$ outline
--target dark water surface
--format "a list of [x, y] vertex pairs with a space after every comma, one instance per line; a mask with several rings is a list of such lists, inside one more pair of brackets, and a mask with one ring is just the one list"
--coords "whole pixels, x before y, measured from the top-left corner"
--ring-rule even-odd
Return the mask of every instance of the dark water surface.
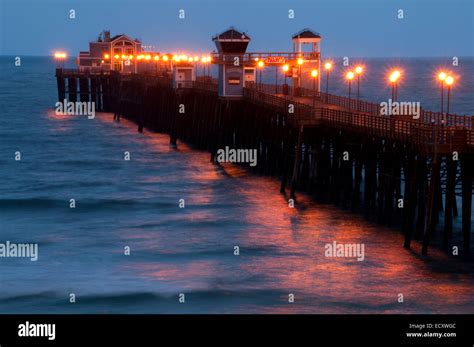
[[[0, 242], [39, 242], [39, 259], [35, 262], [22, 258], [0, 258], [0, 313], [102, 313], [289, 313], [474, 313], [474, 278], [472, 265], [453, 259], [433, 249], [428, 259], [421, 259], [419, 245], [415, 243], [413, 252], [402, 249], [403, 235], [331, 206], [317, 204], [301, 193], [298, 209], [289, 208], [276, 179], [250, 175], [235, 167], [221, 168], [209, 163], [209, 153], [193, 150], [180, 142], [177, 149], [170, 148], [168, 136], [160, 134], [137, 134], [135, 125], [125, 121], [114, 123], [110, 114], [100, 114], [93, 120], [78, 116], [56, 116], [52, 110], [56, 99], [56, 88], [51, 61], [43, 58], [26, 58], [21, 69], [13, 67], [11, 58], [0, 58], [0, 71]], [[324, 244], [333, 242], [365, 244], [365, 260], [324, 257]], [[472, 98], [464, 105], [459, 101], [459, 111], [472, 114]], [[178, 304], [178, 293], [186, 293], [186, 304]], [[69, 293], [76, 293], [76, 304], [69, 304]], [[15, 150], [22, 152], [22, 161], [14, 161]], [[124, 150], [131, 153], [131, 161], [123, 161]], [[288, 293], [295, 294], [295, 303], [288, 304]], [[70, 198], [76, 199], [76, 209], [69, 209]], [[185, 199], [186, 208], [178, 208], [178, 199]], [[125, 245], [131, 248], [131, 256], [123, 255]], [[404, 294], [404, 303], [397, 303], [398, 293]], [[240, 246], [240, 256], [233, 255], [235, 245]]]

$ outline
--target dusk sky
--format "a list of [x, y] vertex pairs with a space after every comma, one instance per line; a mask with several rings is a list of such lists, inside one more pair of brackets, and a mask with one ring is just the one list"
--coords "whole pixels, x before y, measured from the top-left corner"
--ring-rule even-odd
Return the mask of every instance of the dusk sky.
[[[322, 50], [324, 56], [374, 57], [405, 56], [474, 56], [474, 1], [470, 0], [360, 0], [293, 1], [241, 0], [201, 1], [197, 0], [171, 1], [158, 0], [152, 1], [111, 0], [93, 1], [48, 1], [0, 0], [0, 55], [49, 55], [59, 48], [73, 55], [88, 48], [87, 43], [95, 39], [103, 29], [110, 29], [112, 35], [123, 33], [142, 40], [143, 44], [154, 45], [159, 52], [208, 52], [215, 48], [211, 40], [211, 36], [232, 26], [247, 32], [253, 38], [248, 51], [291, 51], [291, 34], [307, 26], [323, 35]], [[178, 19], [178, 9], [185, 9], [185, 19]], [[397, 19], [397, 9], [403, 9], [405, 19]], [[76, 10], [76, 19], [69, 19], [69, 9]], [[295, 19], [288, 19], [288, 9], [295, 10]]]

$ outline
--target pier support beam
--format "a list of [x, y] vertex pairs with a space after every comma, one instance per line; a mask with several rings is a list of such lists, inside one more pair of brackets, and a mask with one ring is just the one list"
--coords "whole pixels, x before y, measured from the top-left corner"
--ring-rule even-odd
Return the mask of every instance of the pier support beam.
[[448, 242], [452, 235], [453, 225], [453, 210], [454, 208], [453, 203], [455, 199], [455, 181], [456, 177], [457, 161], [454, 161], [449, 154], [446, 159], [446, 183], [445, 206], [444, 228], [443, 239], [443, 246], [446, 247], [448, 246]]
[[79, 77], [80, 96], [80, 101], [83, 102], [89, 102], [89, 92], [90, 94], [89, 85], [89, 78], [87, 77], [81, 77], [80, 79]]
[[415, 212], [417, 201], [417, 188], [416, 184], [419, 180], [419, 167], [416, 156], [412, 154], [409, 154], [406, 161], [404, 168], [405, 187], [404, 206], [404, 214], [403, 227], [405, 235], [404, 248], [410, 249], [410, 247], [414, 229], [414, 222]]
[[473, 164], [474, 156], [471, 154], [465, 154], [461, 156], [461, 169], [462, 191], [462, 220], [463, 242], [463, 252], [464, 256], [469, 255], [470, 251], [470, 238], [472, 218], [472, 198], [473, 192], [472, 188], [473, 178]]
[[304, 126], [302, 125], [301, 124], [298, 136], [297, 145], [295, 151], [295, 157], [291, 184], [290, 197], [295, 200], [295, 193], [299, 175], [300, 168], [301, 154], [301, 147], [304, 135]]
[[76, 77], [72, 77], [68, 78], [68, 100], [72, 102], [76, 102], [77, 100], [77, 81]]
[[57, 69], [56, 72], [57, 83], [58, 95], [58, 101], [62, 103], [65, 99], [66, 98], [66, 94], [65, 79], [62, 74], [62, 70], [61, 69]]
[[282, 179], [281, 183], [280, 190], [281, 193], [285, 193], [288, 177], [290, 164], [291, 154], [291, 150], [293, 146], [292, 132], [290, 127], [290, 129], [288, 129], [288, 133], [286, 142], [284, 144], [285, 148], [284, 149], [285, 154], [284, 155], [283, 170]]
[[437, 200], [438, 190], [440, 186], [439, 184], [440, 174], [440, 167], [439, 158], [434, 154], [431, 166], [431, 179], [429, 187], [428, 199], [427, 210], [427, 219], [425, 222], [425, 228], [423, 238], [422, 251], [422, 255], [427, 255], [428, 247], [430, 239], [435, 230], [437, 218], [436, 215], [438, 211], [439, 205], [437, 204]]

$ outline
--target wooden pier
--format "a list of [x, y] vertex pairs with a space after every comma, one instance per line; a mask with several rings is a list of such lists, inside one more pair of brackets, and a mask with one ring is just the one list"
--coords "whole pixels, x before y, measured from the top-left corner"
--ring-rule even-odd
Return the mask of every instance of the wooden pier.
[[[171, 76], [106, 73], [81, 73], [76, 70], [56, 69], [59, 101], [94, 101], [97, 111], [112, 112], [116, 120], [124, 117], [137, 123], [140, 132], [146, 129], [170, 134], [170, 143], [176, 145], [177, 138], [210, 151], [213, 163], [218, 149], [227, 147], [258, 150], [258, 166], [249, 169], [256, 173], [275, 176], [281, 178], [281, 192], [294, 199], [297, 191], [305, 191], [321, 201], [328, 202], [364, 215], [367, 219], [399, 229], [405, 234], [404, 247], [409, 248], [413, 239], [422, 241], [422, 254], [426, 256], [431, 239], [438, 233], [447, 252], [453, 255], [453, 247], [459, 247], [459, 255], [469, 256], [471, 240], [474, 151], [474, 117], [441, 114], [422, 110], [419, 119], [406, 116], [381, 116], [379, 104], [356, 100], [301, 88], [298, 97], [293, 97], [280, 85], [247, 84], [242, 99], [234, 100], [218, 97], [216, 80], [204, 76], [174, 89]], [[461, 230], [455, 230], [454, 221], [461, 212]]]

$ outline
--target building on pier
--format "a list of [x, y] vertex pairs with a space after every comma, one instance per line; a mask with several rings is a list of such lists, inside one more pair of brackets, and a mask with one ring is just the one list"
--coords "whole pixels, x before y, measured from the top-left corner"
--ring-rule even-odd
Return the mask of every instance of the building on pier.
[[78, 69], [81, 71], [95, 72], [112, 70], [127, 73], [136, 73], [138, 69], [137, 64], [134, 59], [142, 51], [141, 46], [141, 42], [137, 39], [133, 39], [123, 33], [112, 37], [110, 35], [110, 31], [103, 31], [99, 36], [97, 40], [89, 43], [89, 51], [80, 52], [77, 62]]

